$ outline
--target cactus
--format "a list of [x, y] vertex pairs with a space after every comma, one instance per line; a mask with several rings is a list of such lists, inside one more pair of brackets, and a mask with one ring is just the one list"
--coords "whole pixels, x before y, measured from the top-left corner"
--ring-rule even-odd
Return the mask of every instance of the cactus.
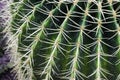
[[8, 41], [12, 43], [8, 46], [13, 46], [13, 52], [11, 55], [11, 59], [14, 63], [14, 69], [13, 69], [16, 73], [18, 80], [120, 80], [120, 21], [119, 23], [120, 15], [120, 1], [110, 0], [14, 0], [11, 5], [11, 9], [12, 19], [10, 25], [7, 29], [11, 32], [11, 36]]
[[0, 0], [0, 80], [16, 80], [16, 78], [14, 72], [10, 72], [12, 71], [12, 66], [13, 68], [12, 64], [13, 66], [12, 62], [10, 62], [11, 47], [10, 49], [9, 44], [7, 44], [8, 42], [9, 35], [7, 34], [9, 34], [7, 30], [4, 29], [6, 28], [10, 25], [8, 24], [11, 16], [10, 15], [9, 1], [7, 0]]
[[[6, 37], [4, 37], [5, 35], [6, 34], [2, 32], [4, 28], [5, 24], [4, 25], [5, 21], [5, 17], [4, 19], [1, 15], [0, 17], [0, 73], [4, 72], [4, 71], [7, 67], [6, 66], [9, 61], [8, 54], [7, 55], [8, 51], [5, 49], [6, 45]], [[5, 2], [1, 2], [0, 0], [0, 15], [6, 14], [4, 13], [6, 12], [2, 12], [4, 11], [3, 7], [5, 7]]]

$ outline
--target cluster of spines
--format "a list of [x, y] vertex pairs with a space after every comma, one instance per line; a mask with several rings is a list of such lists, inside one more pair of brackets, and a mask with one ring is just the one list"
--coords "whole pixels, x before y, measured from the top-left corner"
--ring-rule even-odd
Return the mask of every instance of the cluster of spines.
[[9, 31], [7, 31], [7, 29], [9, 26], [9, 22], [11, 18], [10, 10], [10, 6], [11, 0], [0, 0], [0, 80], [15, 80], [15, 75], [13, 73], [15, 72], [10, 72], [13, 70], [11, 70], [13, 66], [12, 67], [12, 62], [10, 60], [11, 51], [11, 47], [9, 47], [8, 40], [8, 39], [10, 36]]
[[[88, 0], [88, 2], [81, 2], [78, 0], [74, 0], [73, 3], [67, 4], [62, 0], [58, 1], [53, 0], [49, 1], [43, 0], [40, 2], [36, 2], [28, 0], [22, 0], [14, 3], [13, 7], [16, 7], [15, 10], [17, 12], [13, 12], [13, 18], [11, 30], [13, 32], [13, 36], [10, 38], [14, 41], [12, 42], [16, 41], [18, 45], [17, 50], [15, 54], [13, 54], [13, 57], [16, 58], [15, 63], [15, 69], [17, 72], [18, 79], [23, 80], [27, 80], [27, 79], [31, 80], [35, 78], [36, 74], [40, 74], [39, 79], [37, 76], [37, 79], [51, 80], [60, 79], [77, 80], [82, 79], [80, 80], [89, 79], [101, 80], [104, 79], [108, 80], [111, 78], [107, 76], [110, 75], [115, 75], [111, 72], [107, 71], [108, 67], [106, 64], [110, 63], [111, 67], [114, 63], [113, 62], [108, 60], [108, 58], [116, 59], [114, 55], [118, 55], [118, 60], [117, 64], [119, 65], [119, 49], [120, 51], [119, 44], [119, 32], [119, 20], [118, 22], [119, 16], [119, 6], [115, 11], [113, 6], [116, 4], [119, 5], [119, 4], [119, 2], [114, 2], [111, 0], [106, 0], [106, 3], [101, 0]], [[107, 42], [104, 41], [108, 41], [112, 39], [116, 39], [116, 44], [111, 44], [111, 45]], [[116, 50], [113, 56], [112, 51], [107, 53], [108, 49], [115, 50]], [[106, 38], [104, 38], [108, 32], [109, 32], [110, 36]], [[92, 67], [91, 65], [87, 71], [87, 64], [92, 64]], [[116, 25], [111, 26], [110, 23], [114, 24]], [[117, 69], [116, 70], [120, 68], [118, 67], [113, 67]], [[111, 36], [113, 35], [110, 33], [115, 33], [115, 35]], [[94, 41], [93, 44], [89, 42]], [[116, 47], [112, 45], [117, 45], [117, 47]], [[36, 71], [37, 68], [40, 71]], [[59, 77], [62, 75], [64, 77]], [[110, 15], [110, 17], [108, 16], [106, 15]], [[92, 59], [89, 61], [87, 60]]]

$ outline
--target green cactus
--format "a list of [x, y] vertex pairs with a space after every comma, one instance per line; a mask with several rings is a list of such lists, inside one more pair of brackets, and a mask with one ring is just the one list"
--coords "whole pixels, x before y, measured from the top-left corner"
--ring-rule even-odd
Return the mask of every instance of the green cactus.
[[9, 28], [12, 35], [9, 40], [12, 44], [9, 46], [14, 46], [13, 53], [11, 57], [14, 62], [14, 69], [16, 73], [18, 80], [120, 80], [120, 20], [119, 22], [120, 16], [120, 2], [111, 0], [15, 0], [11, 5], [11, 10], [12, 18], [11, 23]]

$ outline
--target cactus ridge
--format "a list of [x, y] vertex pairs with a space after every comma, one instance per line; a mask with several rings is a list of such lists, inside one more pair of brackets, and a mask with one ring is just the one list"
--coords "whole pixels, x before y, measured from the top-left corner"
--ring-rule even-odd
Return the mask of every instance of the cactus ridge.
[[17, 73], [18, 80], [119, 80], [120, 78], [120, 45], [120, 24], [119, 20], [120, 16], [120, 2], [115, 1], [111, 0], [90, 0], [83, 2], [79, 0], [75, 0], [71, 2], [62, 0], [40, 0], [42, 1], [36, 0], [15, 0], [11, 5], [12, 20], [9, 28], [12, 34], [12, 36], [8, 39], [13, 43], [9, 46], [14, 46], [14, 51], [11, 56], [14, 63], [14, 69]]

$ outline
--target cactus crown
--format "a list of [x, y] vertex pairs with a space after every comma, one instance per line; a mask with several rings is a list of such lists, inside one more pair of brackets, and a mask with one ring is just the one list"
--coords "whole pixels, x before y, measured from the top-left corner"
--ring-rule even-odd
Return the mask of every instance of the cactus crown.
[[11, 4], [12, 21], [10, 27], [10, 31], [12, 32], [12, 36], [10, 37], [10, 41], [12, 42], [11, 46], [15, 46], [14, 48], [14, 52], [11, 57], [14, 62], [15, 66], [14, 70], [16, 70], [18, 79], [21, 80], [111, 80], [120, 79], [120, 54], [120, 24], [119, 20], [120, 14], [120, 2], [115, 1], [111, 0], [88, 0], [86, 1], [80, 0], [27, 0], [14, 0], [13, 4]]

